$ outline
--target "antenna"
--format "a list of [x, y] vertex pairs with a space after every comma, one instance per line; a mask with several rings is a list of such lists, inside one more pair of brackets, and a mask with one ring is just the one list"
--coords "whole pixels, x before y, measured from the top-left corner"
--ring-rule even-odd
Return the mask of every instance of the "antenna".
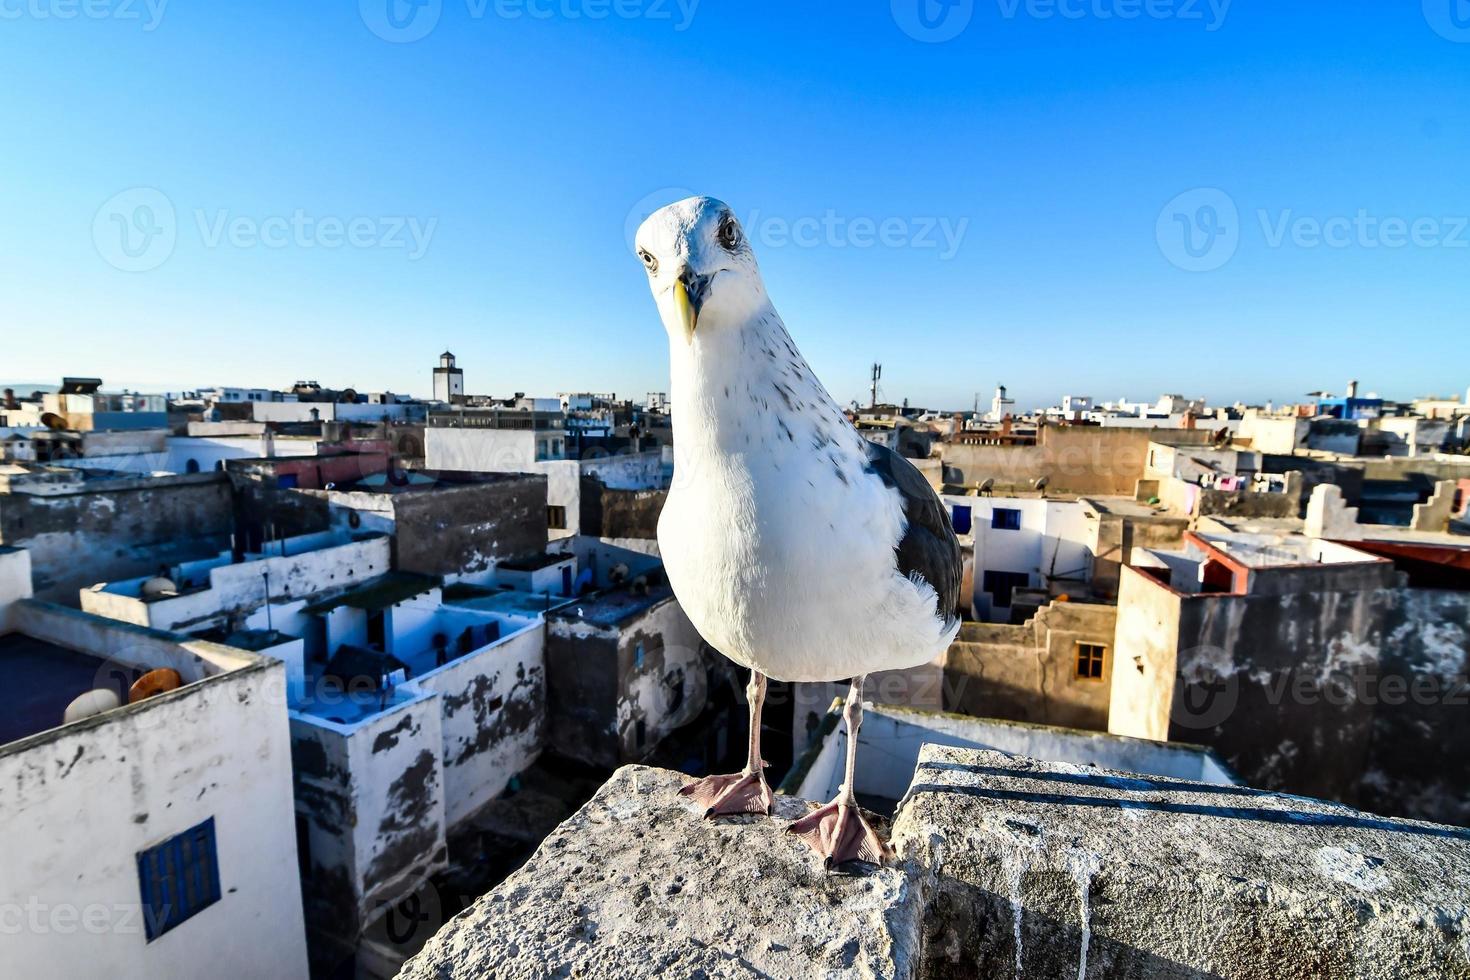
[[871, 372], [871, 386], [870, 407], [876, 407], [878, 403], [879, 384], [882, 374], [882, 364], [876, 362], [872, 365]]

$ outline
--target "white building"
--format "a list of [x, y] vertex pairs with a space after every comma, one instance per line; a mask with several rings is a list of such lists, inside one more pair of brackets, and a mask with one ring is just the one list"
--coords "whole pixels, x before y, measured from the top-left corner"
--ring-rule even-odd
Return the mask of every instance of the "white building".
[[[297, 856], [288, 725], [282, 697], [284, 665], [239, 649], [128, 625], [30, 599], [28, 556], [17, 549], [0, 549], [0, 668], [6, 673], [10, 708], [0, 716], [0, 906], [6, 974], [21, 977], [187, 977], [206, 972], [265, 980], [308, 975]], [[103, 705], [127, 699], [129, 685], [158, 671], [174, 671], [183, 684], [150, 697], [68, 722], [68, 705], [88, 692]]]
[[[390, 571], [390, 540], [383, 534], [326, 532], [268, 543], [264, 552], [234, 562], [231, 555], [169, 567], [165, 576], [103, 584], [81, 594], [84, 607], [116, 618], [227, 637], [227, 642], [271, 659], [283, 670], [277, 708], [289, 724], [302, 867], [306, 918], [316, 940], [348, 954], [361, 952], [364, 936], [394, 902], [405, 900], [446, 864], [446, 834], [504, 791], [511, 780], [535, 762], [545, 743], [544, 615], [566, 598], [461, 586], [453, 600], [446, 600], [438, 578]], [[575, 555], [550, 560], [554, 587], [575, 576]]]
[[1008, 623], [1015, 592], [1026, 588], [1065, 592], [1065, 582], [1087, 583], [1091, 573], [1090, 529], [1085, 505], [1079, 502], [1030, 498], [975, 497], [945, 495], [943, 500], [961, 544], [972, 546], [973, 619]]
[[267, 629], [295, 614], [292, 605], [301, 606], [312, 596], [384, 574], [391, 566], [391, 538], [381, 533], [350, 534], [340, 531], [330, 531], [267, 542], [260, 553], [247, 553], [238, 561], [229, 550], [209, 559], [170, 565], [154, 575], [98, 584], [79, 593], [83, 610], [125, 622], [160, 629], [196, 632], [208, 629]]

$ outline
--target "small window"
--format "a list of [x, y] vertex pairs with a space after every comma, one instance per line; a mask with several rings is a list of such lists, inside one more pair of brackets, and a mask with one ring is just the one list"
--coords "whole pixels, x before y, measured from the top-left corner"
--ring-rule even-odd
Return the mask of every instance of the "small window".
[[549, 529], [567, 529], [567, 523], [566, 508], [563, 506], [547, 506], [547, 519]]
[[982, 585], [983, 590], [991, 594], [993, 605], [1000, 608], [1011, 607], [1014, 589], [1025, 588], [1030, 584], [1029, 574], [988, 570], [983, 573]]
[[1106, 650], [1104, 645], [1078, 642], [1076, 646], [1076, 678], [1086, 680], [1100, 680], [1103, 678]]
[[972, 526], [972, 508], [969, 506], [955, 505], [952, 509], [951, 517], [953, 530], [958, 534], [967, 534], [971, 532]]
[[642, 750], [646, 743], [646, 724], [644, 719], [638, 719], [635, 726], [635, 745], [637, 750]]
[[200, 472], [200, 465], [197, 459], [190, 458], [186, 462], [185, 472], [188, 474], [195, 474]]
[[214, 819], [211, 818], [136, 855], [147, 940], [151, 942], [219, 900], [221, 892], [217, 859]]
[[635, 645], [634, 658], [634, 669], [641, 669], [643, 665], [645, 653], [643, 642], [639, 642]]
[[1015, 509], [1003, 508], [995, 508], [992, 513], [992, 528], [1002, 530], [1019, 530], [1021, 526], [1021, 512]]

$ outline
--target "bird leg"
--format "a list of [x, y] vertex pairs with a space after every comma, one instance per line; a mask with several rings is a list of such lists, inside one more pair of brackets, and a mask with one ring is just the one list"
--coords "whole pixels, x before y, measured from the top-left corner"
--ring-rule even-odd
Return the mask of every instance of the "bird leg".
[[829, 868], [854, 860], [878, 864], [893, 857], [892, 849], [866, 823], [857, 804], [853, 787], [858, 733], [862, 719], [862, 692], [865, 676], [853, 677], [844, 712], [847, 729], [847, 747], [845, 779], [836, 799], [791, 824], [788, 830], [809, 844], [824, 860], [824, 865]]
[[748, 762], [739, 774], [709, 776], [684, 786], [679, 795], [690, 797], [703, 808], [705, 817], [721, 815], [755, 813], [770, 815], [774, 798], [764, 776], [765, 762], [761, 759], [760, 746], [761, 714], [768, 678], [753, 669], [747, 691], [750, 713]]

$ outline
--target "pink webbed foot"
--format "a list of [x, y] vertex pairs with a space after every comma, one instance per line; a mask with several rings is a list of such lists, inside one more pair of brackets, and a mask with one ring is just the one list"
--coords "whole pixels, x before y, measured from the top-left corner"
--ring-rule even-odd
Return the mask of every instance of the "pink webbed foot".
[[832, 801], [791, 824], [787, 831], [798, 836], [812, 847], [824, 860], [824, 866], [831, 868], [855, 860], [879, 864], [894, 857], [892, 848], [877, 835], [866, 822], [857, 806]]
[[700, 779], [681, 788], [680, 795], [692, 798], [703, 809], [706, 817], [739, 814], [771, 814], [774, 797], [761, 772], [749, 774], [715, 775]]

